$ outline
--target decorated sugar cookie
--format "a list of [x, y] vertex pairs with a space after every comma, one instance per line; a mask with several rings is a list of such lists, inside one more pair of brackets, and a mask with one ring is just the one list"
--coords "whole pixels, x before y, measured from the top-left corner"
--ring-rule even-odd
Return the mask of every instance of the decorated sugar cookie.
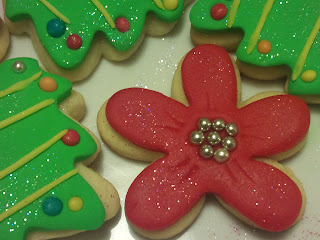
[[275, 79], [288, 77], [287, 90], [290, 94], [299, 95], [309, 102], [320, 102], [320, 89], [319, 85], [320, 81], [320, 65], [318, 62], [318, 57], [320, 53], [320, 1], [306, 0], [290, 0], [286, 1], [274, 0], [258, 0], [254, 1], [246, 0], [199, 0], [194, 6], [191, 11], [190, 16], [192, 27], [191, 35], [193, 40], [196, 44], [215, 43], [230, 50], [237, 49], [237, 55], [240, 71], [251, 77], [259, 79]]
[[9, 43], [9, 35], [8, 30], [1, 18], [0, 19], [0, 60], [4, 57], [7, 51], [7, 50]]
[[12, 22], [9, 26], [11, 31], [15, 33], [20, 33], [27, 32], [31, 35], [35, 46], [46, 68], [52, 72], [60, 75], [68, 77], [69, 80], [74, 81], [83, 79], [90, 74], [98, 62], [101, 55], [111, 60], [123, 60], [129, 57], [138, 47], [142, 41], [145, 33], [152, 35], [161, 35], [170, 31], [183, 12], [184, 4], [192, 0], [142, 0], [138, 1], [126, 0], [117, 0], [113, 1], [101, 0], [70, 0], [66, 1], [60, 0], [6, 0], [6, 16]]
[[80, 231], [97, 229], [108, 219], [112, 218], [117, 212], [119, 208], [119, 199], [117, 191], [109, 182], [85, 166], [91, 163], [97, 157], [100, 147], [88, 131], [60, 111], [58, 105], [69, 116], [79, 119], [83, 116], [84, 106], [83, 98], [76, 92], [71, 93], [71, 83], [67, 80], [41, 70], [36, 60], [25, 58], [7, 60], [0, 65], [0, 156], [0, 229], [1, 239], [7, 239], [22, 240], [27, 238], [31, 240], [57, 238], [72, 235]]
[[181, 232], [196, 218], [202, 207], [206, 194], [214, 194], [224, 207], [245, 222], [255, 227], [274, 232], [282, 231], [290, 227], [301, 218], [304, 211], [305, 199], [303, 188], [292, 172], [277, 162], [294, 154], [302, 147], [309, 127], [310, 115], [307, 105], [298, 97], [271, 92], [260, 94], [242, 103], [238, 88], [240, 78], [227, 52], [222, 48], [215, 45], [202, 45], [191, 50], [178, 67], [172, 86], [172, 99], [157, 92], [146, 89], [134, 88], [122, 90], [113, 95], [101, 109], [98, 116], [98, 128], [105, 142], [117, 153], [139, 160], [154, 161], [134, 181], [130, 187], [126, 196], [125, 211], [129, 222], [135, 231], [150, 238], [168, 238]]

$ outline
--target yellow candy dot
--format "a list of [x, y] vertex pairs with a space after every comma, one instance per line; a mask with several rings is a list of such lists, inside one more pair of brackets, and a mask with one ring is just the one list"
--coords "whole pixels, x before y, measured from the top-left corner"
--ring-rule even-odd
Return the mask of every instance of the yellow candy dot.
[[44, 91], [49, 92], [53, 92], [57, 90], [57, 85], [56, 81], [52, 78], [48, 77], [46, 77], [42, 78], [39, 82], [39, 86], [41, 90], [42, 89]]
[[171, 11], [176, 9], [178, 5], [178, 0], [164, 0], [163, 2], [164, 6], [166, 9]]
[[306, 82], [310, 82], [316, 79], [317, 75], [317, 73], [313, 70], [307, 70], [301, 75], [301, 79]]
[[70, 199], [68, 203], [68, 206], [70, 210], [76, 212], [81, 210], [83, 206], [83, 202], [81, 198], [79, 197], [74, 197], [70, 198]]

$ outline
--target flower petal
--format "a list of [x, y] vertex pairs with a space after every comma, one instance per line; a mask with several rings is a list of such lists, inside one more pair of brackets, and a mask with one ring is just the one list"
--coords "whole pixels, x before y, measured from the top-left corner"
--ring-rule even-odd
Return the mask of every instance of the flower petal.
[[[237, 80], [232, 60], [226, 50], [216, 45], [204, 45], [196, 47], [187, 54], [182, 64], [181, 69], [183, 87], [187, 98], [191, 107], [197, 108], [199, 112], [206, 110], [208, 111], [231, 110], [235, 109], [237, 104]], [[209, 103], [212, 106], [208, 106]]]
[[[239, 161], [235, 160], [227, 166], [232, 176], [228, 181], [221, 182], [221, 186], [216, 193], [222, 200], [238, 212], [243, 216], [248, 219], [260, 228], [270, 231], [282, 231], [294, 224], [298, 217], [302, 208], [302, 195], [299, 188], [295, 182], [283, 172], [267, 163], [251, 160]], [[276, 163], [277, 165], [282, 166]]]
[[284, 152], [294, 147], [304, 139], [308, 131], [310, 122], [310, 113], [308, 107], [302, 100], [297, 97], [288, 95], [280, 95], [266, 98], [252, 103], [240, 109], [239, 113], [236, 117], [242, 122], [239, 128], [239, 134], [237, 138], [240, 147], [240, 143], [247, 152], [250, 152], [250, 156], [257, 157], [262, 157], [271, 156], [278, 153]]
[[170, 155], [158, 160], [145, 169], [135, 180], [129, 188], [126, 198], [125, 209], [128, 220], [134, 225], [145, 230], [150, 231], [161, 230], [167, 228], [175, 223], [192, 209], [204, 194], [204, 193], [193, 179], [194, 175], [199, 171], [198, 167], [195, 165], [187, 158], [177, 165], [175, 164], [176, 159], [182, 159], [179, 157], [175, 157]]
[[122, 136], [138, 146], [146, 148], [150, 150], [161, 152], [168, 152], [168, 148], [174, 143], [176, 133], [182, 130], [184, 114], [187, 108], [183, 105], [159, 93], [150, 90], [138, 88], [133, 88], [120, 91], [113, 95], [109, 100], [106, 107], [106, 117], [112, 128], [116, 130]]

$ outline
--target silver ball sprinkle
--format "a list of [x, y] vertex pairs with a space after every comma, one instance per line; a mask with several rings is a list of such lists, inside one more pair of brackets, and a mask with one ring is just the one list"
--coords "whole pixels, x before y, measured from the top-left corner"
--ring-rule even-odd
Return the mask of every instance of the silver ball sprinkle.
[[210, 123], [209, 119], [205, 118], [201, 118], [198, 123], [198, 127], [201, 131], [205, 132], [209, 130], [211, 127], [211, 121]]
[[236, 142], [234, 138], [230, 136], [228, 136], [223, 139], [222, 140], [222, 146], [226, 149], [230, 151], [234, 149], [236, 146]]
[[214, 159], [219, 162], [223, 162], [227, 160], [229, 156], [229, 152], [224, 148], [221, 148], [217, 150], [214, 153]]
[[201, 145], [200, 153], [202, 157], [207, 158], [211, 158], [213, 156], [214, 152], [213, 148], [209, 145], [203, 145], [202, 147]]
[[191, 133], [190, 136], [190, 140], [193, 144], [198, 145], [202, 144], [205, 138], [203, 132], [201, 131], [195, 131]]
[[236, 124], [232, 123], [228, 123], [225, 128], [227, 133], [229, 134], [227, 135], [234, 136], [237, 134], [238, 130]]
[[224, 129], [225, 128], [225, 124], [224, 120], [220, 119], [215, 119], [217, 120], [214, 120], [212, 124], [213, 128], [217, 131], [220, 131]]
[[221, 137], [219, 133], [215, 131], [214, 132], [210, 132], [207, 137], [207, 139], [210, 145], [215, 145], [220, 143], [221, 141]]
[[23, 73], [25, 70], [25, 66], [24, 62], [20, 61], [16, 61], [15, 63], [14, 61], [13, 67], [13, 71], [17, 73]]

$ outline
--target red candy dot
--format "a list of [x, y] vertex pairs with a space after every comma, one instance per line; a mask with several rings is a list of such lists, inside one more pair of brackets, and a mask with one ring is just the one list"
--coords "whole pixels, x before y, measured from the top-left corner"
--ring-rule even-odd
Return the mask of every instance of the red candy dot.
[[116, 23], [116, 29], [117, 27], [118, 31], [122, 32], [126, 32], [130, 30], [130, 26], [129, 22], [126, 18], [122, 17], [118, 17], [116, 20], [115, 25]]
[[82, 45], [82, 40], [80, 36], [76, 34], [74, 34], [70, 35], [67, 39], [67, 45], [69, 48], [74, 50], [79, 49]]
[[80, 138], [79, 134], [74, 130], [70, 129], [68, 131], [62, 138], [63, 143], [68, 146], [73, 146], [79, 143]]
[[215, 4], [212, 8], [211, 10], [211, 14], [212, 18], [216, 20], [220, 20], [224, 18], [227, 14], [228, 9], [227, 8], [224, 4], [220, 3], [219, 4]]

